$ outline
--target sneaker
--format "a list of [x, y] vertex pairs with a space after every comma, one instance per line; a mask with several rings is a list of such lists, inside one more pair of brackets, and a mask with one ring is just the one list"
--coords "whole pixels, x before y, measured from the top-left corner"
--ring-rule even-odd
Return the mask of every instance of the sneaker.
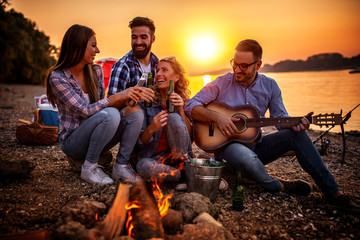
[[228, 188], [228, 184], [226, 180], [222, 178], [221, 177], [221, 181], [219, 185], [219, 190], [222, 191], [226, 191]]
[[180, 183], [176, 185], [175, 188], [176, 191], [186, 191], [187, 189], [187, 184], [185, 183]]
[[112, 184], [113, 182], [113, 180], [100, 168], [104, 168], [103, 167], [97, 164], [95, 164], [86, 170], [82, 166], [81, 173], [81, 178], [86, 181], [90, 183], [101, 185]]
[[311, 193], [312, 189], [312, 185], [302, 180], [287, 181], [283, 180], [279, 180], [284, 186], [284, 192], [291, 194], [300, 195], [306, 196], [307, 195]]
[[[221, 183], [220, 181], [219, 188], [217, 188], [221, 191], [226, 191], [228, 188], [228, 184], [226, 180], [222, 178], [221, 179]], [[187, 189], [187, 184], [185, 183], [180, 183], [176, 185], [175, 188], [176, 191], [186, 191]]]
[[350, 197], [350, 196], [343, 194], [340, 195], [336, 197], [327, 197], [326, 199], [328, 204], [333, 208], [345, 211], [356, 213], [360, 213], [360, 206], [355, 203]]
[[122, 179], [126, 182], [135, 183], [140, 181], [144, 179], [140, 176], [141, 175], [136, 174], [135, 170], [128, 164], [115, 164], [113, 168], [111, 176], [113, 177], [111, 178], [118, 180], [118, 179]]

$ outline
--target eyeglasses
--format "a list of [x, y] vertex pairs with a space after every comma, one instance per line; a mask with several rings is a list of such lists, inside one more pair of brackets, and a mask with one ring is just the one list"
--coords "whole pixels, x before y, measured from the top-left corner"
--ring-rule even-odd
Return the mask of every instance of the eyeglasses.
[[231, 65], [234, 70], [235, 70], [238, 66], [240, 70], [245, 71], [252, 65], [258, 62], [259, 61], [254, 61], [253, 63], [247, 64], [246, 63], [238, 64], [236, 64], [233, 58], [230, 62]]

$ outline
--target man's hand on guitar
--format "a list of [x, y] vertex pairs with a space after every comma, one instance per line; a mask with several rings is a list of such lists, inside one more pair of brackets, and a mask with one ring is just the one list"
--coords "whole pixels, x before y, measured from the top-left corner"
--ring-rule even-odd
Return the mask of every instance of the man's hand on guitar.
[[313, 112], [311, 112], [306, 115], [306, 116], [301, 118], [301, 123], [299, 123], [299, 124], [292, 127], [292, 128], [295, 132], [299, 132], [308, 130], [310, 126], [310, 121], [307, 119], [313, 115]]
[[226, 115], [220, 113], [220, 114], [217, 115], [216, 119], [215, 123], [216, 121], [217, 126], [221, 133], [225, 136], [229, 136], [239, 131], [233, 122], [235, 121], [239, 121], [239, 119], [233, 118]]

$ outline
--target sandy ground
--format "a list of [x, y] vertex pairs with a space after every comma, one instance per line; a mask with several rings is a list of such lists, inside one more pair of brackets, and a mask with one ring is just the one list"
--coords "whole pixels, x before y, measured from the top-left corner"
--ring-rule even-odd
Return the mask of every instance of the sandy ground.
[[[94, 186], [81, 180], [79, 174], [72, 170], [60, 148], [58, 143], [50, 146], [30, 146], [19, 144], [16, 139], [15, 134], [16, 127], [19, 123], [18, 118], [29, 120], [33, 118], [34, 102], [33, 97], [42, 95], [45, 91], [43, 86], [19, 85], [0, 85], [0, 160], [20, 161], [25, 160], [33, 164], [34, 169], [28, 176], [12, 179], [1, 179], [0, 186], [0, 234], [10, 234], [45, 230], [56, 231], [56, 224], [59, 218], [67, 211], [85, 200], [93, 200], [105, 203], [109, 208], [113, 200], [117, 183], [106, 187]], [[245, 210], [241, 212], [233, 211], [231, 207], [232, 188], [234, 184], [234, 173], [226, 169], [223, 177], [229, 182], [230, 188], [224, 192], [220, 192], [214, 204], [218, 212], [216, 219], [238, 239], [360, 239], [360, 220], [359, 215], [333, 210], [326, 205], [318, 188], [314, 185], [314, 191], [307, 197], [296, 197], [281, 193], [274, 194], [266, 193], [258, 185], [245, 185]], [[325, 136], [331, 141], [328, 153], [323, 160], [337, 180], [342, 190], [352, 195], [354, 200], [360, 204], [360, 150], [359, 146], [360, 138], [358, 132], [351, 132], [347, 137], [347, 144], [346, 163], [341, 163], [341, 135], [332, 133]], [[302, 170], [297, 161], [290, 156], [285, 156], [267, 166], [268, 172], [273, 176], [284, 179], [302, 179], [314, 184], [310, 176]], [[319, 136], [321, 132], [309, 131], [310, 138], [315, 139]], [[197, 154], [201, 152], [194, 146]], [[174, 197], [182, 193], [177, 191]]]

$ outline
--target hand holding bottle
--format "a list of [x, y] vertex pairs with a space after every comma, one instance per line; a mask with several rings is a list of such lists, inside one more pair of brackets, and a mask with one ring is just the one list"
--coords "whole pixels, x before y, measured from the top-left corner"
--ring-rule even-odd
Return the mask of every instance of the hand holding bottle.
[[174, 91], [174, 80], [170, 80], [170, 84], [167, 98], [167, 106], [166, 104], [167, 110], [170, 114], [171, 113], [175, 112], [175, 107], [173, 102], [171, 98], [172, 94], [176, 93]]

